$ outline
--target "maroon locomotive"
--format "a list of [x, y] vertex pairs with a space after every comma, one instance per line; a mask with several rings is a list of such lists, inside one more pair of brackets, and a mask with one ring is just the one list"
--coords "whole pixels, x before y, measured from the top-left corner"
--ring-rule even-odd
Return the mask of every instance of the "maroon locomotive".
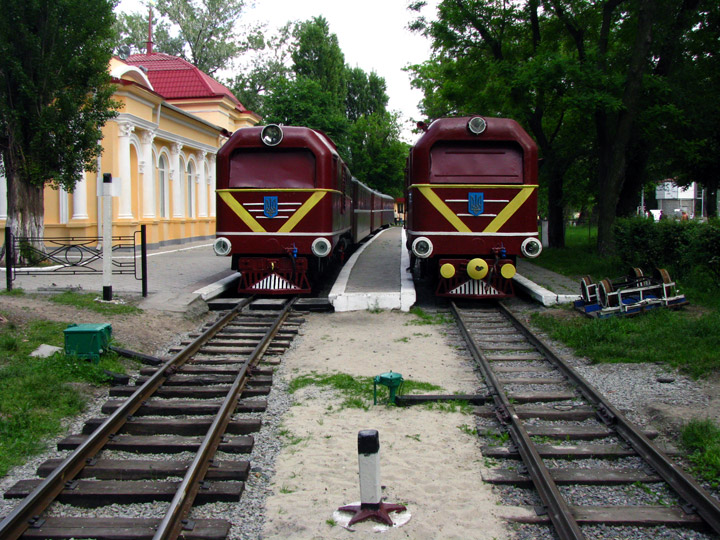
[[517, 122], [507, 119], [474, 117], [444, 118], [434, 121], [410, 151], [406, 180], [407, 218], [407, 243], [412, 265], [418, 264], [422, 273], [437, 279], [436, 294], [440, 296], [475, 298], [501, 298], [513, 295], [512, 279], [516, 272], [516, 257], [537, 257], [542, 249], [537, 230], [537, 146]]
[[348, 168], [340, 157], [334, 144], [324, 133], [303, 127], [268, 125], [263, 127], [242, 128], [235, 132], [219, 151], [217, 158], [217, 222], [214, 249], [217, 254], [232, 257], [231, 267], [241, 273], [237, 292], [251, 294], [298, 294], [309, 293], [331, 261], [343, 258], [346, 251], [370, 233], [393, 222], [382, 210], [388, 198], [392, 210], [392, 199], [372, 190], [352, 177]]

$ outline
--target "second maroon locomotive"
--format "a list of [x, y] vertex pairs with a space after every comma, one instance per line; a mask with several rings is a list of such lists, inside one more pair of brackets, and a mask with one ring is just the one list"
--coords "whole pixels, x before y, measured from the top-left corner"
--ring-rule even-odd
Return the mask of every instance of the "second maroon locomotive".
[[476, 298], [501, 298], [513, 295], [512, 279], [516, 272], [517, 256], [536, 257], [542, 250], [537, 228], [537, 146], [517, 122], [507, 119], [474, 117], [442, 118], [433, 122], [411, 150], [406, 177], [407, 221], [407, 247], [410, 252], [412, 265], [418, 264], [422, 272], [437, 280], [436, 294], [440, 296]]
[[322, 132], [303, 127], [270, 125], [262, 127], [241, 128], [219, 150], [217, 158], [217, 224], [214, 248], [217, 255], [232, 256], [232, 267], [241, 273], [238, 292], [252, 294], [296, 294], [309, 293], [331, 261], [343, 258], [346, 251], [372, 232], [391, 223], [393, 218], [393, 199], [369, 188], [351, 176], [349, 169], [340, 157], [333, 142]]

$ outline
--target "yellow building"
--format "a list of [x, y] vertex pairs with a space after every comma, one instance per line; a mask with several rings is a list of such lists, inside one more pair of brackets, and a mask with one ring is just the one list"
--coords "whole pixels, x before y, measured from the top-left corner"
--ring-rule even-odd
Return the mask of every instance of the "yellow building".
[[[163, 53], [131, 55], [126, 61], [116, 57], [111, 60], [110, 72], [117, 89], [113, 98], [123, 104], [117, 117], [107, 123], [103, 130], [103, 152], [98, 161], [98, 173], [83, 173], [72, 193], [45, 188], [45, 236], [50, 237], [97, 237], [101, 235], [102, 199], [97, 195], [103, 173], [111, 173], [115, 182], [119, 182], [119, 197], [113, 197], [113, 235], [130, 235], [146, 224], [148, 244], [176, 243], [213, 237], [215, 232], [215, 158], [217, 150], [234, 130], [258, 124], [260, 117], [244, 108], [228, 89], [184, 60]], [[7, 215], [7, 190], [5, 178], [0, 176], [0, 226], [4, 226]]]

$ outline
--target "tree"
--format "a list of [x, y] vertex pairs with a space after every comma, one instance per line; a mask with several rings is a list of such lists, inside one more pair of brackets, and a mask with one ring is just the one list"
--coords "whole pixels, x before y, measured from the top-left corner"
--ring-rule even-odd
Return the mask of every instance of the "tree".
[[296, 41], [292, 49], [293, 70], [298, 78], [307, 78], [319, 82], [325, 91], [331, 96], [334, 107], [340, 110], [345, 110], [345, 99], [347, 94], [346, 73], [343, 54], [336, 35], [330, 33], [328, 21], [322, 17], [314, 17], [313, 19], [300, 23], [296, 28]]
[[370, 114], [361, 116], [350, 126], [349, 143], [350, 153], [349, 166], [353, 174], [371, 187], [386, 194], [396, 197], [402, 196], [404, 181], [404, 171], [409, 149], [409, 145], [400, 140], [400, 130], [398, 126], [397, 115], [380, 110]]
[[[543, 161], [540, 173], [544, 204], [549, 220], [550, 246], [563, 247], [566, 197], [566, 174], [588, 148], [587, 136], [573, 129], [582, 125], [582, 118], [573, 111], [579, 100], [573, 82], [579, 76], [576, 62], [557, 32], [558, 24], [544, 15], [537, 0], [531, 0], [522, 5], [503, 1], [445, 0], [438, 5], [437, 19], [429, 23], [418, 17], [412, 28], [432, 38], [434, 53], [430, 60], [409, 68], [414, 75], [413, 84], [425, 93], [421, 108], [429, 118], [453, 115], [485, 114], [493, 116], [504, 116], [516, 119], [533, 135], [538, 144]], [[410, 7], [420, 11], [425, 2], [419, 2]]]
[[[156, 8], [166, 20], [154, 21], [153, 40], [157, 45], [154, 50], [183, 58], [207, 74], [212, 75], [218, 70], [226, 68], [237, 55], [244, 50], [246, 45], [235, 35], [234, 28], [245, 6], [245, 0], [157, 0]], [[121, 44], [130, 46], [133, 51], [145, 51], [148, 34], [148, 15], [141, 13], [120, 16], [116, 29]], [[176, 37], [171, 34], [177, 32]]]
[[97, 157], [101, 151], [102, 126], [115, 115], [108, 66], [111, 55], [114, 17], [112, 0], [0, 0], [0, 9], [3, 15], [0, 19], [0, 142], [8, 188], [8, 224], [16, 236], [42, 237], [44, 228], [43, 188], [46, 184], [71, 191], [82, 172], [95, 170]]
[[[141, 13], [133, 13], [129, 14], [119, 14], [115, 25], [116, 39], [115, 53], [120, 53], [120, 47], [128, 47], [131, 54], [146, 53], [149, 34], [149, 25], [148, 16]], [[153, 50], [174, 56], [180, 56], [183, 51], [184, 42], [181, 38], [172, 36], [170, 32], [170, 26], [165, 20], [153, 21], [152, 32]]]
[[353, 122], [357, 120], [363, 115], [368, 115], [385, 110], [389, 99], [386, 93], [386, 85], [385, 80], [374, 72], [368, 75], [359, 67], [353, 68], [346, 68], [347, 93], [346, 98], [346, 109], [348, 119]]
[[267, 28], [257, 29], [248, 36], [248, 50], [251, 51], [250, 59], [236, 71], [235, 77], [227, 82], [227, 85], [244, 106], [262, 116], [266, 115], [265, 99], [278, 84], [291, 78], [293, 73], [290, 63], [290, 50], [295, 24], [288, 23], [279, 29], [277, 34], [268, 37], [263, 31], [267, 32]]
[[[512, 116], [521, 121], [536, 138], [543, 157], [541, 176], [547, 183], [548, 205], [551, 222], [551, 245], [561, 245], [562, 205], [567, 202], [568, 178], [574, 186], [588, 185], [586, 179], [571, 176], [590, 168], [575, 166], [580, 161], [595, 168], [595, 198], [598, 210], [598, 250], [605, 255], [613, 251], [612, 227], [624, 187], [626, 200], [638, 194], [644, 182], [651, 178], [649, 166], [650, 150], [667, 142], [667, 118], [657, 112], [670, 111], [679, 103], [669, 81], [682, 59], [689, 37], [700, 24], [703, 11], [712, 3], [706, 0], [606, 0], [598, 2], [579, 0], [527, 0], [523, 2], [464, 0], [443, 0], [438, 7], [438, 21], [431, 23], [417, 22], [415, 27], [432, 38], [435, 51], [432, 60], [414, 68], [416, 86], [425, 90], [425, 111], [474, 112], [481, 110]], [[470, 104], [484, 109], [470, 110]], [[413, 5], [419, 10], [423, 2]], [[573, 187], [574, 199], [579, 192]]]

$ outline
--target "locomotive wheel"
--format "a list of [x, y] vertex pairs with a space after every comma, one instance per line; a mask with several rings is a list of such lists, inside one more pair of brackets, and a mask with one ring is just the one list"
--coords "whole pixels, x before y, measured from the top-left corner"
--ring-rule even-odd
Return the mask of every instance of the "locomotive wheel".
[[643, 272], [640, 268], [636, 267], [635, 267], [631, 269], [631, 276], [633, 276], [638, 279], [645, 277]]
[[617, 296], [609, 296], [613, 291], [613, 286], [609, 279], [603, 279], [598, 286], [598, 294], [600, 302], [603, 307], [609, 307], [617, 305]]
[[593, 301], [589, 292], [589, 288], [592, 284], [592, 280], [591, 280], [590, 276], [583, 276], [580, 283], [581, 287], [581, 297], [584, 302], [589, 303]]
[[664, 284], [668, 284], [672, 283], [672, 279], [670, 278], [669, 274], [666, 269], [657, 269], [657, 274]]

